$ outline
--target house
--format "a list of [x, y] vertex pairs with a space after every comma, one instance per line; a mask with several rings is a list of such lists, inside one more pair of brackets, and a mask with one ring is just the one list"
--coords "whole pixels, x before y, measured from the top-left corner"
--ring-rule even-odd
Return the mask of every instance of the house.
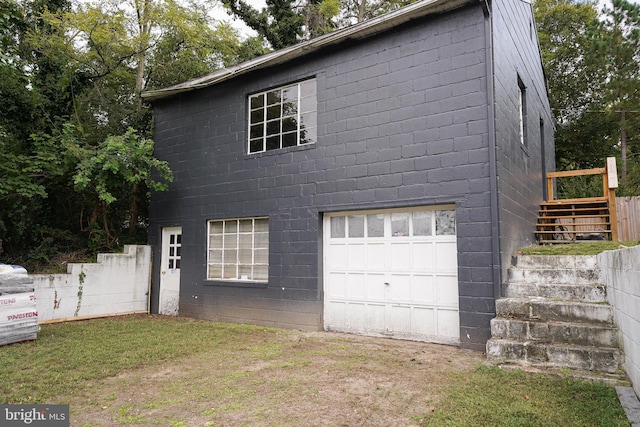
[[328, 330], [445, 343], [484, 351], [502, 280], [515, 249], [534, 242], [537, 209], [545, 194], [544, 176], [554, 165], [553, 129], [531, 4], [522, 0], [424, 0], [397, 11], [175, 86], [144, 93], [155, 109], [155, 156], [168, 162], [175, 175], [169, 191], [151, 195], [149, 239], [155, 250], [151, 302], [153, 312], [214, 320], [310, 330]]

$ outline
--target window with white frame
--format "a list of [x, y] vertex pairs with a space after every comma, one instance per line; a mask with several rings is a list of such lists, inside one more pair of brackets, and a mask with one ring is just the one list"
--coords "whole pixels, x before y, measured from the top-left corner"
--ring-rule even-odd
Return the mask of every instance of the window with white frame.
[[454, 209], [436, 210], [425, 208], [414, 208], [416, 209], [390, 212], [376, 212], [369, 214], [358, 214], [339, 216], [331, 216], [330, 223], [330, 234], [331, 238], [347, 239], [397, 237], [429, 237], [456, 236], [456, 221]]
[[269, 229], [268, 218], [247, 218], [239, 219], [212, 220], [208, 222], [208, 257], [207, 280], [232, 280], [264, 282], [268, 282], [268, 257]]
[[249, 116], [249, 126], [248, 153], [257, 153], [291, 147], [306, 145], [315, 143], [317, 138], [317, 108], [316, 79], [311, 79], [251, 95], [248, 100]]
[[519, 131], [520, 141], [523, 147], [528, 147], [527, 134], [527, 111], [526, 88], [523, 82], [518, 75], [518, 98], [519, 120]]

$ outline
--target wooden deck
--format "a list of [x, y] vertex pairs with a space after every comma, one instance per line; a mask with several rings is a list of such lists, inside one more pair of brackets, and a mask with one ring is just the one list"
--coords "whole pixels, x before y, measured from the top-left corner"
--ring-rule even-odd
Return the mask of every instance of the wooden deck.
[[[536, 237], [539, 243], [545, 244], [564, 243], [595, 240], [609, 240], [618, 241], [615, 190], [618, 185], [615, 158], [607, 158], [607, 167], [595, 169], [548, 173], [547, 178], [547, 184], [549, 200], [541, 204], [538, 214], [538, 223], [536, 229]], [[556, 199], [554, 191], [554, 179], [582, 175], [603, 175], [603, 196], [597, 197], [570, 199]]]

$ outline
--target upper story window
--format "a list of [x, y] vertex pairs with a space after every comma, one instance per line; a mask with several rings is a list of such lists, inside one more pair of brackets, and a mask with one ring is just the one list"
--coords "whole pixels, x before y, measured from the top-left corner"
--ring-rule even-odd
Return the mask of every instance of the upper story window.
[[317, 104], [316, 79], [311, 79], [249, 96], [249, 130], [248, 153], [257, 153], [289, 147], [292, 147], [315, 143], [317, 139]]
[[519, 131], [520, 141], [523, 147], [528, 147], [527, 130], [527, 108], [526, 87], [520, 77], [518, 75], [518, 97], [519, 119]]

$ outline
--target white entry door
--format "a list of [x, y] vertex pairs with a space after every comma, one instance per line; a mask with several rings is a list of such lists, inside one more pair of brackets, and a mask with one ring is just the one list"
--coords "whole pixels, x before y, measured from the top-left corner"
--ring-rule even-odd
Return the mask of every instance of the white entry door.
[[159, 314], [170, 315], [177, 315], [179, 306], [180, 278], [181, 250], [181, 227], [164, 227], [162, 233], [162, 248], [160, 278], [159, 309]]
[[440, 206], [393, 210], [331, 213], [324, 215], [324, 320], [326, 330], [452, 344], [459, 343], [459, 320], [455, 210], [453, 206]]

